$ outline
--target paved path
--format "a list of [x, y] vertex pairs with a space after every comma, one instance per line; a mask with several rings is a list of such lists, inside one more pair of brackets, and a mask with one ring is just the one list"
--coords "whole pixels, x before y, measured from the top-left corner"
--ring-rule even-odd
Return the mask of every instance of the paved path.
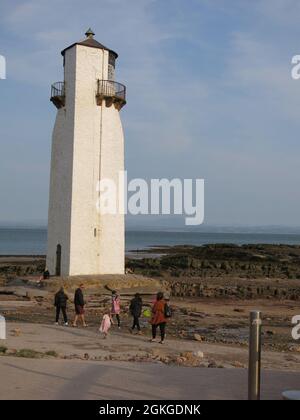
[[[56, 352], [62, 357], [76, 354], [81, 358], [87, 353], [92, 358], [102, 358], [112, 355], [114, 361], [126, 361], [130, 358], [137, 356], [143, 356], [154, 350], [162, 355], [178, 354], [188, 351], [192, 352], [203, 351], [206, 360], [215, 361], [217, 365], [229, 367], [236, 366], [236, 362], [246, 367], [248, 363], [248, 348], [237, 346], [206, 343], [189, 340], [178, 340], [168, 337], [164, 345], [150, 343], [146, 336], [131, 335], [127, 329], [118, 330], [114, 326], [108, 339], [104, 341], [100, 336], [95, 326], [87, 329], [38, 324], [7, 322], [7, 341], [0, 343], [10, 349], [30, 349], [43, 352], [51, 350]], [[300, 376], [300, 354], [294, 354], [278, 352], [270, 352], [264, 351], [262, 357], [263, 368], [272, 370], [293, 371], [298, 371]], [[12, 332], [19, 330], [20, 334], [16, 335]]]
[[[174, 367], [158, 364], [150, 364], [119, 362], [96, 362], [92, 361], [24, 359], [9, 357], [0, 357], [0, 399], [93, 399], [97, 400], [106, 399], [219, 399], [245, 399], [247, 395], [247, 371], [242, 369], [217, 369]], [[296, 373], [289, 373], [269, 371], [264, 373], [263, 386], [263, 399], [280, 399], [282, 390], [300, 388], [300, 375]]]

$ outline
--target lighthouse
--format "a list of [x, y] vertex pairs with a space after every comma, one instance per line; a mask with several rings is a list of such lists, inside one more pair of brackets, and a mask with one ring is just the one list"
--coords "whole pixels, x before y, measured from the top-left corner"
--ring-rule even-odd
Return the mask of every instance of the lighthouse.
[[[124, 170], [124, 138], [120, 115], [120, 111], [126, 103], [126, 87], [115, 81], [115, 67], [118, 54], [95, 40], [94, 32], [89, 29], [84, 40], [74, 43], [62, 51], [64, 71], [64, 81], [55, 83], [51, 86], [51, 100], [57, 109], [57, 113], [52, 140], [50, 187], [48, 222], [47, 268], [51, 275], [64, 276], [106, 274], [124, 274], [124, 245], [125, 241], [124, 226], [124, 214], [117, 212], [113, 214], [101, 214], [98, 206], [100, 195], [99, 182], [107, 178], [120, 187], [119, 176]], [[122, 197], [122, 191], [118, 191], [118, 196]]]

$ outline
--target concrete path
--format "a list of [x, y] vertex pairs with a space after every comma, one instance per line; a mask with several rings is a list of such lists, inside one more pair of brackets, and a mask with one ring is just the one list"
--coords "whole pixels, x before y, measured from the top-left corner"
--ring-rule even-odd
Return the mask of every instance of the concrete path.
[[[201, 369], [181, 367], [173, 367], [160, 364], [153, 364], [118, 362], [98, 362], [92, 361], [24, 359], [9, 357], [0, 357], [0, 399], [93, 399], [97, 400], [106, 399], [185, 399], [247, 399], [247, 371], [240, 369]], [[282, 391], [288, 389], [300, 389], [300, 375], [296, 373], [289, 373], [269, 371], [264, 373], [262, 398], [267, 399], [281, 399]]]
[[[173, 354], [178, 355], [182, 352], [203, 352], [205, 360], [216, 362], [217, 366], [232, 367], [243, 367], [247, 367], [248, 361], [248, 347], [214, 344], [189, 340], [178, 340], [168, 337], [164, 345], [149, 343], [149, 339], [145, 336], [132, 335], [124, 328], [120, 331], [114, 326], [108, 339], [104, 341], [100, 336], [96, 327], [90, 327], [86, 329], [50, 325], [8, 322], [7, 327], [7, 340], [0, 342], [0, 345], [4, 345], [10, 349], [30, 349], [41, 352], [54, 351], [58, 353], [60, 357], [77, 355], [80, 359], [87, 353], [90, 358], [102, 358], [113, 355], [113, 361], [126, 361], [133, 357], [143, 356], [150, 352], [154, 351], [158, 354], [167, 356]], [[262, 357], [262, 364], [264, 369], [288, 371], [294, 372], [298, 371], [300, 377], [300, 354], [294, 354], [278, 352], [268, 352], [264, 351]], [[20, 334], [13, 334], [16, 329]]]

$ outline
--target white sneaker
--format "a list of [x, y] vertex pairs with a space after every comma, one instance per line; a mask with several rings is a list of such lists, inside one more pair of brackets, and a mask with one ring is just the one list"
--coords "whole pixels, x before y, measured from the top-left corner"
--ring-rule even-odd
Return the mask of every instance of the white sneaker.
[[67, 321], [64, 325], [67, 326], [69, 325]]

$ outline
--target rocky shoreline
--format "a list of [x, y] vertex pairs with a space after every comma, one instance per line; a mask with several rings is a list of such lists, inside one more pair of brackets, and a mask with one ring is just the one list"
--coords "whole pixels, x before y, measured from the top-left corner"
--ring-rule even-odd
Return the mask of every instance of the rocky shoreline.
[[156, 258], [127, 259], [127, 267], [130, 272], [154, 277], [168, 282], [173, 296], [182, 297], [201, 297], [249, 299], [277, 299], [300, 300], [300, 246], [292, 245], [242, 245], [216, 244], [197, 247], [193, 246], [180, 246], [156, 248], [146, 251], [160, 256]]
[[[188, 246], [157, 247], [137, 252], [139, 258], [134, 258], [133, 250], [126, 258], [126, 267], [128, 271], [158, 277], [167, 274], [174, 278], [182, 276], [206, 278], [217, 277], [234, 277], [254, 279], [266, 278], [289, 279], [300, 280], [300, 245], [280, 245], [260, 244], [252, 245], [216, 244], [211, 244], [200, 246]], [[0, 276], [35, 274], [41, 273], [45, 265], [45, 256], [0, 256]]]
[[161, 255], [160, 257], [156, 258], [127, 259], [127, 267], [137, 272], [141, 271], [146, 272], [152, 270], [153, 273], [162, 274], [167, 272], [173, 277], [179, 277], [183, 275], [191, 277], [199, 277], [203, 278], [212, 277], [235, 277], [256, 279], [263, 278], [300, 279], [300, 246], [296, 245], [270, 245], [266, 244], [248, 245], [220, 244], [211, 244], [213, 245], [193, 246], [158, 247], [147, 250], [147, 253]]
[[[139, 253], [139, 258], [126, 257], [126, 272], [130, 275], [135, 275], [155, 279], [175, 297], [223, 298], [243, 300], [256, 299], [270, 299], [300, 301], [300, 246], [294, 245], [241, 245], [216, 244], [197, 247], [191, 246], [158, 247]], [[20, 277], [36, 276], [41, 275], [45, 266], [45, 256], [0, 256], [0, 285]], [[149, 253], [154, 256], [149, 258]]]

